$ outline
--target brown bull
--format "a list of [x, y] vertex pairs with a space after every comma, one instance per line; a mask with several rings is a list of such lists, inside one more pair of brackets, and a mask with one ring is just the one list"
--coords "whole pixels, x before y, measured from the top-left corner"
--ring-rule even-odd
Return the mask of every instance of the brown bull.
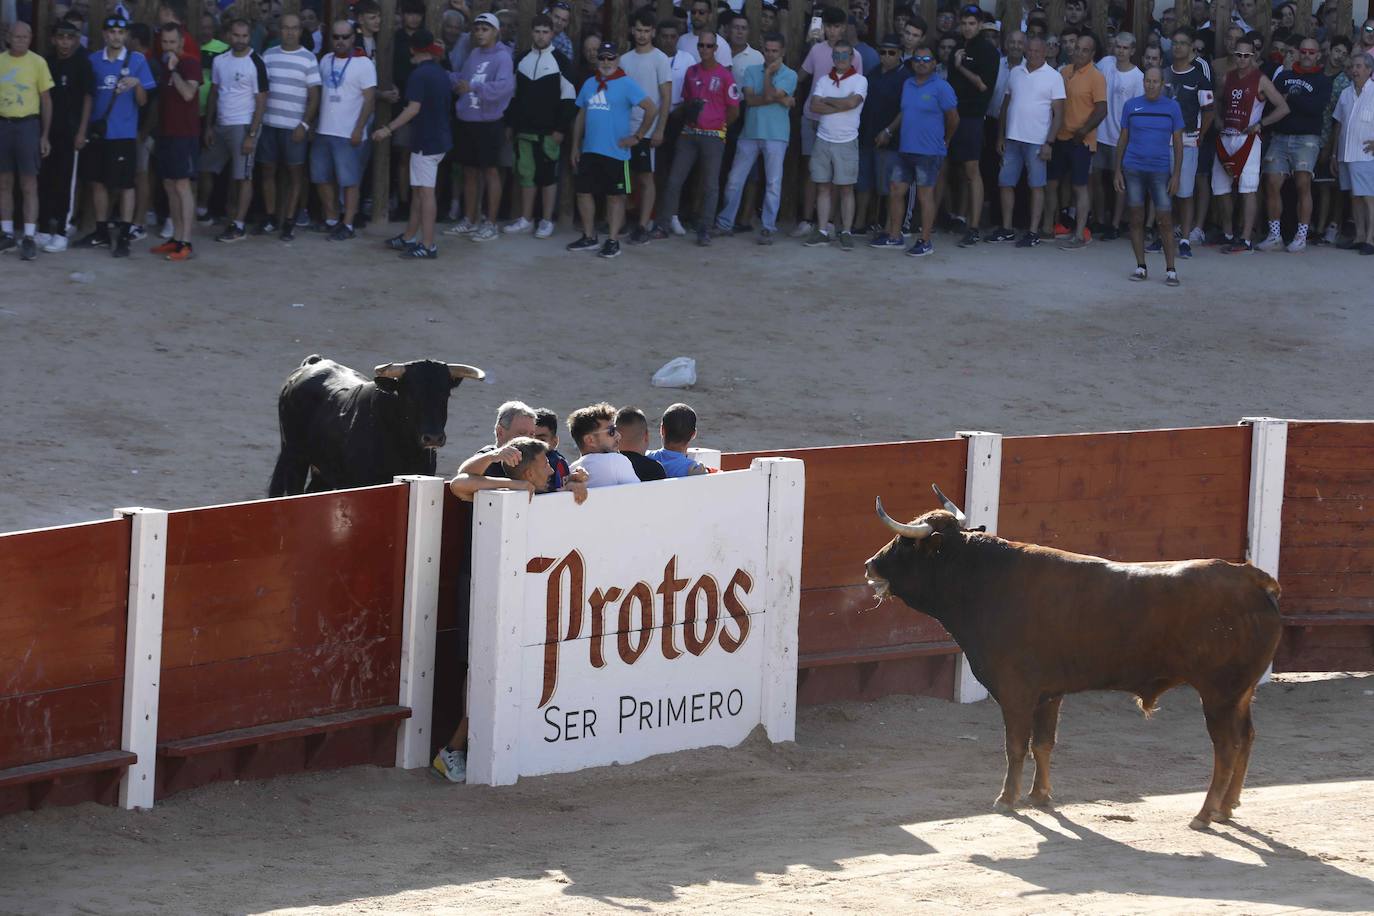
[[1190, 825], [1199, 830], [1215, 819], [1227, 820], [1238, 805], [1254, 736], [1250, 707], [1256, 685], [1272, 660], [1281, 636], [1278, 583], [1254, 566], [1215, 560], [1125, 563], [1012, 541], [965, 528], [965, 516], [936, 489], [947, 510], [927, 512], [910, 525], [894, 521], [877, 501], [878, 516], [898, 535], [866, 563], [867, 578], [881, 597], [890, 593], [940, 622], [959, 644], [973, 673], [1002, 707], [1008, 771], [995, 807], [1010, 811], [1020, 796], [1022, 765], [1029, 748], [1036, 764], [1030, 802], [1045, 807], [1051, 802], [1050, 760], [1063, 695], [1088, 690], [1119, 690], [1135, 694], [1147, 716], [1162, 693], [1186, 683], [1199, 693], [1214, 751], [1213, 775], [1203, 806]]

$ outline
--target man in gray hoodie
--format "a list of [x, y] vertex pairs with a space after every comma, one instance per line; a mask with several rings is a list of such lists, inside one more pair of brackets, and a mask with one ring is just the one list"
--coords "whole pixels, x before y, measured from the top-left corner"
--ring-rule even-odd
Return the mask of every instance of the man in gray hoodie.
[[[455, 142], [457, 162], [464, 168], [464, 192], [465, 218], [448, 230], [449, 234], [468, 235], [476, 242], [495, 240], [499, 234], [495, 224], [501, 200], [502, 181], [499, 169], [501, 154], [505, 141], [504, 113], [514, 93], [516, 83], [510, 50], [499, 42], [500, 21], [493, 13], [483, 13], [475, 18], [471, 34], [472, 48], [459, 71], [450, 77], [457, 98], [456, 113], [458, 123]], [[486, 195], [486, 219], [480, 219], [479, 179], [484, 180]]]

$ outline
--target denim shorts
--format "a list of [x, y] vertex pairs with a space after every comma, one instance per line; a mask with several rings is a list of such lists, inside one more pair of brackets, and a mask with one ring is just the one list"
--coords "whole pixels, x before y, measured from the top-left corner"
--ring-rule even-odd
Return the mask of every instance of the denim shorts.
[[936, 185], [945, 157], [928, 155], [902, 153], [894, 164], [891, 173], [891, 182], [908, 185], [913, 184], [919, 187], [932, 187]]
[[1172, 206], [1168, 190], [1170, 174], [1165, 172], [1149, 172], [1137, 170], [1123, 170], [1125, 180], [1128, 205], [1133, 208], [1144, 208], [1147, 197], [1154, 203], [1157, 211], [1168, 212]]
[[1024, 168], [1029, 188], [1043, 188], [1046, 183], [1046, 169], [1047, 163], [1039, 158], [1041, 145], [1035, 143], [1008, 139], [1005, 143], [1005, 149], [998, 181], [999, 187], [1016, 187]]
[[1314, 172], [1321, 144], [1320, 135], [1292, 135], [1275, 133], [1271, 137], [1264, 150], [1261, 166], [1261, 173], [1290, 175], [1296, 172], [1306, 172], [1310, 174]]
[[356, 187], [360, 184], [364, 167], [362, 158], [366, 143], [354, 148], [349, 138], [329, 135], [317, 135], [310, 148], [310, 177], [313, 184], [335, 184], [342, 188]]
[[894, 164], [900, 153], [890, 148], [860, 147], [859, 152], [859, 172], [856, 187], [857, 192], [875, 192], [880, 196], [885, 196]]

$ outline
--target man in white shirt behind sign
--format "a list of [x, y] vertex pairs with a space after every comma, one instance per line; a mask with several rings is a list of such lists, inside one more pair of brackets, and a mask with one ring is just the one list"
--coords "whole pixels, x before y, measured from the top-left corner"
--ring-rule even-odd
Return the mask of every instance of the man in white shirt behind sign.
[[592, 488], [637, 483], [639, 479], [629, 459], [618, 452], [619, 435], [614, 424], [616, 409], [610, 404], [603, 402], [574, 411], [567, 420], [571, 436], [582, 457], [571, 465], [574, 471], [580, 468], [589, 474], [588, 486]]

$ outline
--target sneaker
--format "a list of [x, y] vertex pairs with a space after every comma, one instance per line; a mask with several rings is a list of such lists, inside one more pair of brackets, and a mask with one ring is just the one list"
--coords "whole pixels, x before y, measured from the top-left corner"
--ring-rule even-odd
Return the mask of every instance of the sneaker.
[[1191, 259], [1193, 256], [1192, 247], [1188, 239], [1179, 239], [1178, 246], [1178, 257], [1182, 259]]
[[399, 234], [386, 240], [384, 244], [390, 249], [403, 252], [412, 247], [415, 243], [405, 237], [404, 234]]
[[1201, 245], [1205, 244], [1205, 235], [1200, 227], [1196, 227], [1188, 234], [1187, 241], [1192, 245]]
[[1368, 243], [1364, 243], [1358, 246], [1359, 255], [1374, 255], [1374, 244]]
[[1176, 270], [1166, 270], [1165, 283], [1167, 286], [1176, 287], [1181, 285]]
[[486, 242], [498, 238], [499, 233], [493, 222], [485, 221], [470, 235], [470, 240], [474, 242]]
[[1087, 247], [1089, 243], [1086, 238], [1073, 237], [1064, 241], [1058, 246], [1060, 250], [1072, 251], [1081, 250]]
[[852, 233], [848, 231], [841, 231], [838, 235], [838, 240], [841, 250], [846, 252], [854, 250], [854, 242]]
[[794, 230], [790, 233], [790, 237], [801, 239], [809, 238], [815, 228], [811, 222], [804, 220], [798, 222]]
[[295, 241], [295, 225], [288, 221], [282, 228], [279, 236], [279, 240], [285, 243], [289, 243]]
[[163, 239], [171, 239], [175, 232], [173, 221], [169, 218], [164, 221], [158, 236]]
[[534, 233], [535, 239], [547, 239], [553, 235], [555, 230], [555, 223], [550, 220], [544, 219], [539, 221]]
[[927, 256], [933, 253], [934, 247], [932, 242], [921, 240], [918, 239], [905, 253], [909, 256], [918, 257]]
[[215, 237], [215, 241], [229, 243], [243, 240], [246, 236], [245, 229], [232, 222], [222, 233]]
[[130, 242], [142, 241], [147, 234], [142, 225], [135, 224], [130, 226], [126, 234], [126, 238]]
[[18, 242], [14, 235], [6, 233], [0, 235], [0, 252], [6, 252], [17, 247]]
[[696, 243], [700, 247], [708, 247], [712, 244], [711, 235], [708, 231], [701, 231], [697, 233]]
[[1145, 247], [1146, 253], [1155, 254], [1162, 253], [1163, 249], [1162, 239], [1156, 235]]
[[1031, 231], [1027, 231], [1016, 243], [1016, 248], [1032, 248], [1041, 245], [1041, 239], [1038, 233]]
[[1287, 245], [1285, 250], [1289, 253], [1300, 253], [1306, 250], [1307, 246], [1307, 242], [1304, 238], [1296, 237]]
[[759, 245], [770, 246], [774, 243], [774, 231], [765, 228], [760, 230], [757, 238], [757, 242]]
[[1115, 240], [1120, 238], [1121, 233], [1119, 227], [1113, 225], [1101, 227], [1100, 236], [1101, 240]]
[[968, 222], [964, 217], [953, 214], [948, 215], [945, 228], [952, 234], [961, 235], [965, 234], [968, 230]]
[[176, 262], [189, 260], [194, 257], [193, 245], [188, 242], [178, 244], [177, 249], [166, 255], [166, 260]]
[[37, 255], [37, 244], [34, 237], [30, 236], [25, 236], [19, 243], [20, 260], [30, 261], [35, 260]]
[[686, 230], [683, 226], [678, 216], [675, 215], [671, 217], [670, 224], [670, 230], [673, 235], [682, 236], [687, 235]]
[[180, 242], [170, 239], [150, 249], [150, 254], [161, 255], [165, 255], [177, 250], [180, 246]]
[[462, 783], [466, 782], [466, 764], [464, 752], [453, 750], [442, 747], [432, 762], [432, 770], [439, 776], [451, 782]]
[[977, 244], [981, 241], [980, 232], [976, 229], [969, 229], [958, 244], [958, 247], [965, 248], [971, 247]]
[[636, 226], [629, 236], [628, 243], [636, 246], [648, 244], [651, 240], [651, 236], [648, 230], [641, 226]]
[[52, 241], [53, 236], [51, 233], [41, 232], [37, 232], [33, 237], [36, 243], [40, 248]]
[[535, 227], [534, 223], [523, 216], [504, 226], [501, 231], [505, 234], [517, 234], [531, 232]]
[[1248, 239], [1234, 238], [1230, 244], [1223, 249], [1223, 253], [1229, 254], [1242, 253], [1248, 253], [1254, 250], [1252, 243]]
[[65, 252], [68, 248], [68, 241], [66, 235], [54, 234], [48, 243], [41, 246], [44, 253], [58, 253]]
[[295, 227], [304, 228], [311, 226], [311, 219], [308, 210], [303, 209], [298, 212], [295, 221]]
[[476, 231], [476, 227], [466, 218], [462, 218], [456, 223], [444, 230], [445, 235], [469, 235]]
[[326, 221], [320, 221], [309, 226], [309, 231], [320, 233], [327, 235], [332, 234], [340, 224], [337, 220], [332, 224]]
[[1324, 244], [1334, 244], [1337, 240], [1339, 236], [1339, 226], [1335, 223], [1329, 223], [1321, 237]]
[[1129, 278], [1130, 280], [1138, 282], [1147, 281], [1147, 268], [1143, 265], [1138, 265], [1133, 271]]
[[112, 250], [112, 256], [118, 258], [127, 258], [130, 253], [129, 244], [130, 240], [127, 233], [121, 233]]
[[278, 233], [279, 228], [277, 222], [272, 218], [268, 218], [261, 223], [257, 229], [257, 234], [269, 235]]
[[1276, 234], [1269, 235], [1255, 246], [1258, 251], [1270, 251], [1282, 248], [1284, 244], [1281, 236]]
[[566, 250], [570, 252], [574, 252], [595, 251], [601, 247], [601, 243], [598, 238], [586, 236], [588, 235], [582, 234], [579, 239], [566, 245]]
[[891, 236], [884, 232], [877, 235], [868, 242], [869, 247], [877, 249], [895, 250], [899, 250], [905, 247], [903, 239], [897, 237]]
[[437, 245], [428, 248], [421, 244], [416, 243], [408, 246], [399, 256], [404, 259], [438, 259], [438, 254]]
[[[621, 246], [619, 241], [614, 239], [607, 239], [596, 255], [601, 258], [608, 259], [619, 257], [621, 253]], [[709, 237], [706, 237], [707, 244], [709, 244]]]
[[328, 237], [329, 241], [338, 241], [351, 240], [356, 237], [356, 231], [340, 221]]
[[1005, 227], [998, 227], [984, 240], [993, 243], [998, 243], [1016, 240], [1016, 235], [1014, 231]]
[[196, 218], [196, 222], [198, 225], [205, 226], [213, 225], [215, 221], [213, 216], [207, 211], [203, 213], [197, 213]]
[[1054, 227], [1053, 232], [1055, 240], [1066, 240], [1074, 237], [1074, 230], [1062, 223], [1057, 222]]
[[817, 228], [812, 230], [803, 243], [806, 247], [814, 247], [828, 245], [831, 240], [829, 235]]
[[653, 241], [661, 241], [669, 239], [669, 233], [659, 225], [655, 224], [654, 228], [649, 233], [650, 239]]

